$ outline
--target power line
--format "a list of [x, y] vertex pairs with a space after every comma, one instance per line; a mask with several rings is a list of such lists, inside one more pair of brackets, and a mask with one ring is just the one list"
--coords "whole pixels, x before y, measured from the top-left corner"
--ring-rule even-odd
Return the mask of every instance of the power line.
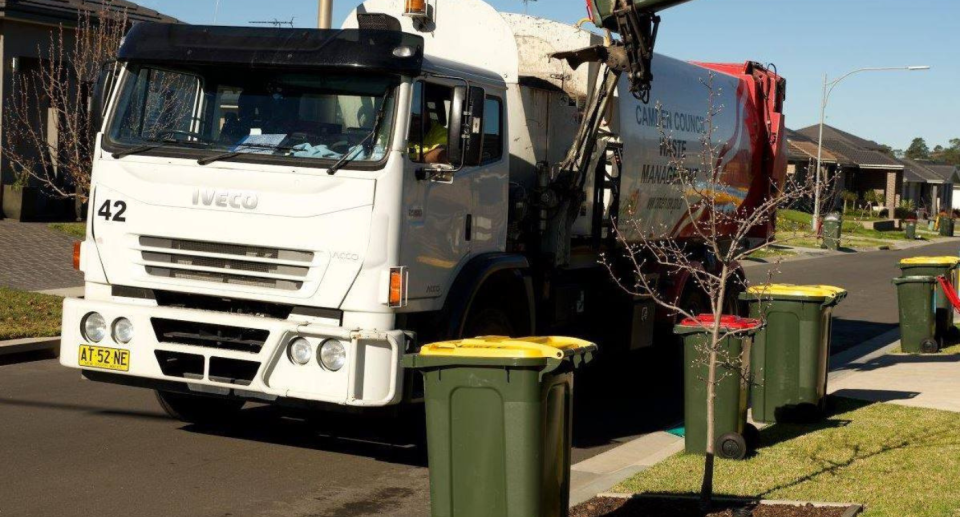
[[273, 20], [265, 21], [250, 21], [249, 24], [264, 25], [271, 25], [277, 28], [287, 26], [293, 29], [295, 17], [291, 17], [289, 21], [280, 20], [275, 18]]

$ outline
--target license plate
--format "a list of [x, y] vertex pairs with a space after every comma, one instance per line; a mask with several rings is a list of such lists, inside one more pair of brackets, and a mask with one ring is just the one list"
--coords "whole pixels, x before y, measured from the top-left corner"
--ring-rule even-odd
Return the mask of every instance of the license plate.
[[79, 351], [79, 365], [83, 367], [88, 367], [120, 371], [129, 371], [130, 359], [130, 351], [126, 350], [93, 346], [89, 345], [81, 345]]

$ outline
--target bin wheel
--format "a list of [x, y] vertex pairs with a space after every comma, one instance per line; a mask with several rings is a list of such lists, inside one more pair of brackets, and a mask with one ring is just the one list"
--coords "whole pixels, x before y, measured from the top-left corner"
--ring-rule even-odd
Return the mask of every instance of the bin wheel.
[[922, 353], [931, 354], [939, 352], [940, 347], [937, 341], [933, 339], [928, 339], [921, 341], [920, 348]]
[[737, 433], [729, 433], [720, 437], [717, 441], [717, 454], [721, 459], [740, 460], [745, 459], [748, 449], [744, 437]]
[[759, 448], [761, 439], [761, 434], [759, 429], [754, 425], [749, 423], [745, 426], [743, 435], [747, 447], [752, 450]]
[[171, 418], [187, 423], [221, 423], [237, 417], [244, 404], [244, 400], [240, 399], [216, 398], [180, 393], [160, 391], [155, 391], [158, 402], [163, 409]]

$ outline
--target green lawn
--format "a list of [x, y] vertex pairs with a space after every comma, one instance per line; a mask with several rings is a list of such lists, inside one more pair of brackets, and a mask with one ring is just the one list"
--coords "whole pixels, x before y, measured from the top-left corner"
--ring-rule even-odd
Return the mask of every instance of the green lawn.
[[[836, 412], [825, 421], [810, 425], [775, 425], [762, 431], [762, 447], [753, 457], [741, 462], [718, 460], [715, 480], [716, 494], [778, 499], [860, 503], [866, 506], [865, 517], [955, 517], [960, 504], [960, 416], [956, 413], [835, 398]], [[699, 490], [703, 464], [703, 457], [682, 454], [673, 457], [637, 475], [616, 488], [620, 493], [694, 493]]]
[[761, 260], [794, 256], [796, 255], [796, 253], [784, 248], [776, 246], [771, 247], [759, 250], [753, 252], [747, 256], [748, 259]]
[[67, 234], [79, 240], [84, 240], [86, 236], [86, 223], [52, 223], [47, 226], [52, 230]]
[[0, 340], [37, 337], [48, 337], [60, 335], [62, 307], [63, 300], [61, 297], [21, 291], [0, 287]]
[[[779, 241], [786, 245], [816, 248], [820, 247], [820, 243], [812, 233], [810, 227], [813, 215], [794, 210], [779, 210], [778, 214], [777, 227]], [[842, 225], [841, 244], [846, 247], [859, 248], [865, 248], [878, 247], [897, 243], [906, 240], [905, 232], [899, 231], [883, 232], [866, 228], [854, 220], [848, 217]]]

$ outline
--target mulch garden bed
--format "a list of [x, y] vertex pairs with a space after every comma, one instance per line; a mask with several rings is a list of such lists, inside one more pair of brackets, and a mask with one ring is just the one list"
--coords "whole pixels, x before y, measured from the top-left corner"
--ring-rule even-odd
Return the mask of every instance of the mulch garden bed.
[[646, 497], [629, 499], [621, 498], [598, 497], [580, 504], [571, 510], [570, 517], [846, 517], [848, 509], [841, 507], [818, 507], [810, 504], [802, 506], [791, 505], [745, 504], [737, 502], [721, 501], [714, 504], [714, 510], [706, 514], [700, 512], [698, 501], [687, 498], [665, 498]]

